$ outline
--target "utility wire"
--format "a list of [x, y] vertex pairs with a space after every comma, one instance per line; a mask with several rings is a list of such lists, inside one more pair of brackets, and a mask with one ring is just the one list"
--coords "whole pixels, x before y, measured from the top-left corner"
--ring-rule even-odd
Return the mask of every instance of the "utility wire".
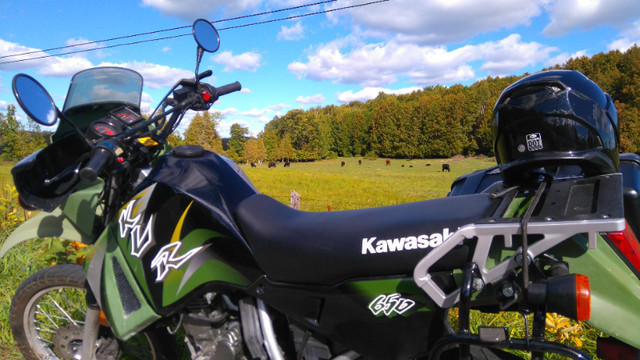
[[[142, 36], [152, 35], [160, 33], [186, 29], [192, 27], [190, 25], [183, 26], [146, 32], [116, 37], [100, 40], [91, 41], [63, 46], [50, 48], [41, 50], [37, 50], [14, 54], [0, 56], [0, 59], [27, 55], [37, 53], [89, 45], [97, 43], [114, 41], [132, 38]], [[254, 17], [272, 14], [282, 12], [300, 9], [301, 8], [324, 4], [334, 2], [338, 0], [326, 0], [318, 2], [312, 3], [269, 11], [219, 20], [211, 21], [214, 23], [239, 20]], [[158, 40], [166, 39], [171, 37], [166, 37], [164, 38], [159, 38]]]
[[[0, 65], [16, 63], [79, 53], [101, 50], [123, 46], [128, 46], [183, 37], [191, 35], [190, 33], [174, 35], [151, 39], [141, 40], [131, 42], [100, 46], [100, 47], [50, 54], [22, 59], [5, 61], [0, 62]], [[217, 29], [220, 31], [235, 29], [265, 24], [323, 14], [354, 8], [367, 6], [388, 1], [390, 0], [376, 0], [370, 2], [352, 5], [303, 14], [244, 24]], [[49, 51], [88, 45], [95, 44], [99, 42], [106, 42], [171, 31], [179, 30], [191, 27], [191, 25], [142, 33], [83, 43], [21, 53], [2, 56], [0, 59], [12, 57], [21, 56]], [[338, 0], [327, 0], [320, 2], [255, 14], [240, 16], [240, 17], [211, 21], [215, 23], [259, 16], [297, 9], [336, 1]]]

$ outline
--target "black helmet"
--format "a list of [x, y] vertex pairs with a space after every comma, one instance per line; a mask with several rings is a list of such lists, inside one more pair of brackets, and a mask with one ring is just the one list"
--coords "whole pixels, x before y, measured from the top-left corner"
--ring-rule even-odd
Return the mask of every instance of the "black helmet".
[[595, 83], [579, 72], [566, 70], [541, 72], [524, 78], [507, 87], [502, 93], [494, 108], [492, 129], [495, 154], [505, 182], [510, 183], [520, 183], [537, 178], [539, 173], [559, 165], [576, 165], [586, 175], [592, 175], [617, 172], [619, 163], [619, 140], [616, 110], [609, 95], [603, 92]]

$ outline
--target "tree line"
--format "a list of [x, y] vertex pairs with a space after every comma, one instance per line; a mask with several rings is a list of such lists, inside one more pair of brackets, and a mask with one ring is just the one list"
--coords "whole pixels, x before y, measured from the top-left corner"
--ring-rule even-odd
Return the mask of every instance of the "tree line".
[[[216, 128], [223, 118], [222, 114], [215, 112], [197, 113], [184, 133], [171, 135], [170, 142], [173, 146], [185, 143], [199, 144], [210, 150], [223, 154], [236, 161], [252, 162], [282, 160], [310, 161], [329, 158], [355, 156], [397, 158], [444, 158], [456, 155], [493, 155], [491, 127], [493, 106], [504, 88], [528, 74], [520, 76], [486, 78], [471, 85], [433, 86], [405, 95], [392, 95], [381, 93], [374, 99], [366, 102], [353, 102], [340, 106], [332, 105], [304, 110], [292, 110], [271, 120], [257, 137], [248, 137], [249, 129], [238, 124], [232, 125], [229, 139], [222, 139]], [[621, 151], [640, 153], [640, 48], [635, 46], [624, 52], [616, 51], [571, 59], [565, 63], [548, 69], [567, 69], [580, 71], [599, 85], [614, 100], [618, 113]], [[13, 140], [5, 135], [6, 120], [15, 115], [0, 116], [0, 126], [3, 136], [1, 147], [13, 149], [17, 145], [7, 145]]]
[[[225, 149], [228, 156], [237, 161], [277, 160], [286, 159], [306, 161], [336, 157], [349, 157], [353, 156], [397, 158], [444, 158], [456, 155], [493, 155], [491, 127], [493, 106], [504, 88], [528, 74], [520, 76], [486, 78], [471, 85], [433, 86], [405, 95], [392, 95], [380, 93], [376, 98], [366, 102], [354, 102], [339, 106], [332, 105], [304, 110], [296, 109], [273, 119], [256, 138], [247, 138], [248, 129], [235, 124], [231, 131], [231, 136]], [[624, 52], [616, 51], [570, 59], [565, 63], [544, 70], [559, 69], [580, 71], [595, 82], [613, 98], [618, 114], [621, 151], [640, 153], [640, 48], [635, 46]]]

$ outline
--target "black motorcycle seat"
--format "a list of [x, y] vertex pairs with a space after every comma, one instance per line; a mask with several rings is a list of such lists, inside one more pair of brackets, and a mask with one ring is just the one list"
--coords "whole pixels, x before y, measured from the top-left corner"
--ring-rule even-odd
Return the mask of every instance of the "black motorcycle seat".
[[[235, 218], [260, 267], [271, 280], [281, 282], [326, 285], [336, 284], [347, 279], [404, 274], [411, 275], [416, 264], [432, 247], [437, 246], [460, 227], [490, 217], [497, 205], [497, 201], [484, 194], [476, 194], [430, 200], [384, 207], [332, 212], [306, 212], [293, 209], [266, 195], [256, 194], [241, 201], [235, 211]], [[468, 261], [468, 251], [451, 259], [445, 267], [456, 268]]]

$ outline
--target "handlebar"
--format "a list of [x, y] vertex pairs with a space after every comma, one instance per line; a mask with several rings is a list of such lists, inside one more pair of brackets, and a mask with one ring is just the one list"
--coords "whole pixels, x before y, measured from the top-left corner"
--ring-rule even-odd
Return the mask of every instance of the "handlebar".
[[237, 81], [236, 82], [221, 86], [217, 88], [216, 88], [218, 96], [222, 96], [230, 93], [233, 92], [241, 90], [242, 88], [241, 84]]
[[104, 166], [108, 163], [113, 159], [114, 155], [113, 151], [104, 146], [99, 147], [95, 148], [88, 163], [79, 171], [79, 176], [82, 181], [87, 182], [93, 182], [97, 179], [98, 175]]

